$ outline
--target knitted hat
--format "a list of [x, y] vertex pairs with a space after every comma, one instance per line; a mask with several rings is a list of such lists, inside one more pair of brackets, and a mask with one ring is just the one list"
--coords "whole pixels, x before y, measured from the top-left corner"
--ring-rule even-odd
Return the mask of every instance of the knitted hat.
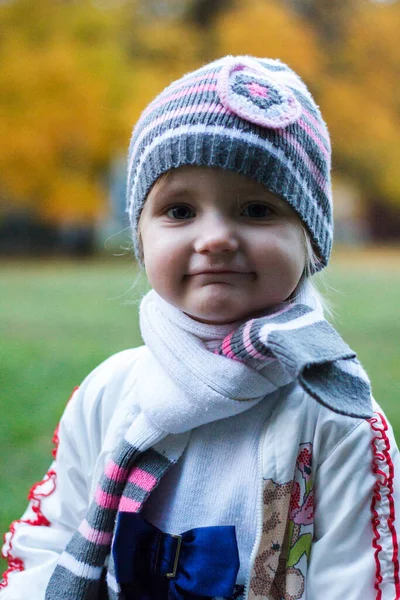
[[168, 170], [185, 165], [220, 167], [255, 179], [273, 193], [286, 200], [297, 213], [306, 227], [321, 261], [319, 269], [327, 264], [331, 250], [333, 229], [330, 169], [331, 152], [329, 134], [318, 107], [302, 80], [285, 64], [277, 60], [256, 58], [249, 56], [227, 56], [186, 75], [174, 82], [160, 93], [143, 112], [133, 131], [128, 158], [128, 210], [132, 225], [136, 256], [139, 257], [137, 227], [146, 197], [155, 181]]

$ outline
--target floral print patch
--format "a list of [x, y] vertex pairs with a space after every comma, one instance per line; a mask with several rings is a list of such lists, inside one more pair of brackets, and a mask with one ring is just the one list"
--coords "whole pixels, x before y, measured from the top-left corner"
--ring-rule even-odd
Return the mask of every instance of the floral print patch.
[[262, 599], [267, 598], [272, 589], [278, 569], [283, 548], [285, 533], [287, 525], [287, 519], [290, 503], [292, 483], [278, 484], [271, 479], [264, 481], [264, 492], [263, 497], [264, 513], [262, 534], [259, 551], [255, 561], [252, 578], [250, 584], [252, 594], [252, 598]]
[[250, 591], [249, 598], [256, 600], [302, 600], [305, 589], [305, 574], [311, 549], [314, 510], [312, 480], [312, 446], [309, 442], [300, 445], [295, 467], [294, 480], [283, 484], [277, 483], [270, 479], [264, 481], [264, 511], [262, 535], [258, 554], [256, 558], [250, 584]]

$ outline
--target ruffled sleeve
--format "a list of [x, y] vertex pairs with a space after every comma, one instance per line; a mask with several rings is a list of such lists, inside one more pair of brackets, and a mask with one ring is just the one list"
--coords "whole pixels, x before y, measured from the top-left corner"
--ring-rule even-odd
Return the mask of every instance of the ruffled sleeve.
[[370, 420], [358, 421], [348, 435], [336, 446], [317, 471], [315, 486], [315, 529], [308, 574], [306, 596], [308, 600], [335, 600], [340, 597], [349, 600], [392, 600], [400, 598], [398, 543], [400, 515], [399, 475], [400, 471], [400, 458], [392, 430], [379, 406], [374, 403], [375, 412]]

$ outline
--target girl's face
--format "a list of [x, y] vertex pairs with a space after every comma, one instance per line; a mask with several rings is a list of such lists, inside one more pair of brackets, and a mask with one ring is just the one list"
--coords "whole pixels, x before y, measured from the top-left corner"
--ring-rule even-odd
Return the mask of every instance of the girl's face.
[[287, 299], [297, 286], [304, 269], [306, 256], [303, 231], [299, 219], [287, 203], [269, 192], [264, 186], [245, 176], [226, 170], [207, 167], [185, 166], [171, 171], [153, 186], [144, 205], [139, 224], [145, 268], [150, 284], [163, 299], [199, 321], [217, 324], [227, 323], [255, 316]]

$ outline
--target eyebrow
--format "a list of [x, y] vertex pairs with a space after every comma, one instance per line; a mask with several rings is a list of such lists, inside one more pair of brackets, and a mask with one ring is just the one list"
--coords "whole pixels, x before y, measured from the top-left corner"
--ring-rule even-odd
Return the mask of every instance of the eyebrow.
[[155, 183], [152, 189], [157, 192], [162, 191], [166, 189], [172, 189], [172, 193], [178, 193], [178, 194], [190, 191], [191, 187], [186, 184], [182, 185], [182, 183], [177, 183], [173, 181], [173, 176], [169, 176], [163, 177], [162, 175]]

